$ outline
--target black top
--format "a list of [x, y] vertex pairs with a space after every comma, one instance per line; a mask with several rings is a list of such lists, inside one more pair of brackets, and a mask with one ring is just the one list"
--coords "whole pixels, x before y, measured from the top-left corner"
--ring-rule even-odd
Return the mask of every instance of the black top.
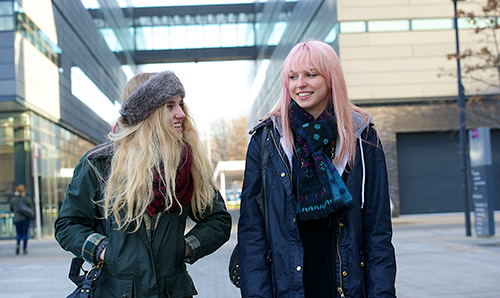
[[[333, 236], [333, 229], [330, 223], [330, 217], [325, 219], [302, 221], [297, 221], [300, 236], [304, 251], [303, 278], [305, 293], [305, 298], [326, 298], [335, 297], [335, 286], [334, 270], [333, 266], [334, 262], [333, 254], [335, 253], [333, 245], [334, 241]], [[302, 169], [295, 155], [293, 161], [293, 169], [292, 173], [293, 181], [293, 189], [294, 197], [297, 197], [297, 178], [302, 173]]]

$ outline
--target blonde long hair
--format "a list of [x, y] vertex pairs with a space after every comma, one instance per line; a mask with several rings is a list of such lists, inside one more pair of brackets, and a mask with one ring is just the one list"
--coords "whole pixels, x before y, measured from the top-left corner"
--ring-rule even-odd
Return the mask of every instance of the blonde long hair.
[[277, 105], [267, 116], [275, 115], [281, 119], [282, 130], [285, 143], [290, 149], [294, 148], [293, 134], [288, 113], [291, 101], [291, 97], [288, 90], [289, 82], [289, 77], [292, 72], [304, 71], [309, 72], [311, 66], [324, 78], [331, 93], [331, 104], [333, 104], [338, 129], [339, 145], [339, 149], [333, 161], [334, 164], [340, 164], [346, 155], [350, 164], [354, 162], [356, 146], [355, 126], [351, 112], [354, 111], [362, 115], [365, 121], [369, 119], [368, 114], [358, 107], [352, 104], [349, 100], [347, 92], [347, 88], [339, 59], [333, 48], [329, 45], [323, 42], [315, 40], [308, 40], [294, 46], [286, 58], [283, 65], [280, 76], [282, 87], [282, 95]]
[[[137, 231], [141, 225], [142, 217], [154, 197], [153, 186], [153, 176], [156, 171], [160, 172], [163, 167], [166, 190], [166, 207], [170, 208], [173, 204], [178, 204], [183, 209], [175, 195], [175, 180], [184, 147], [187, 145], [191, 148], [193, 159], [191, 170], [194, 184], [194, 191], [191, 203], [191, 207], [195, 217], [200, 218], [207, 209], [212, 207], [214, 192], [214, 188], [211, 178], [211, 166], [196, 128], [186, 105], [184, 103], [183, 110], [186, 116], [183, 122], [183, 137], [181, 138], [174, 128], [169, 118], [167, 105], [163, 104], [135, 126], [128, 126], [123, 116], [118, 119], [118, 129], [111, 132], [108, 136], [111, 141], [110, 147], [113, 151], [109, 176], [104, 185], [102, 200], [98, 202], [103, 208], [105, 217], [112, 215], [115, 219], [120, 230], [133, 226], [133, 232]], [[140, 79], [132, 79], [132, 84], [140, 85], [142, 79], [147, 80], [153, 73]]]

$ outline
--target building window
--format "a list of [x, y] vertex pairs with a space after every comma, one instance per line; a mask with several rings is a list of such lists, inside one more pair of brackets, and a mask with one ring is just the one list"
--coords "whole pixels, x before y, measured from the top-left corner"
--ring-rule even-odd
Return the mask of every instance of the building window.
[[23, 11], [22, 7], [16, 5], [15, 12], [16, 10], [16, 28], [19, 33], [24, 37], [38, 50], [51, 61], [55, 64], [59, 66], [59, 56], [62, 52], [59, 46], [51, 40], [48, 37]]
[[340, 32], [343, 33], [357, 33], [366, 32], [367, 28], [366, 21], [346, 21], [340, 23]]
[[446, 30], [453, 29], [453, 24], [452, 19], [448, 18], [441, 18], [439, 19], [415, 19], [411, 20], [411, 29], [416, 31], [425, 30]]
[[274, 24], [272, 32], [267, 43], [267, 45], [271, 46], [275, 46], [278, 45], [285, 30], [287, 26], [287, 22], [281, 21], [279, 22], [277, 22]]
[[118, 119], [120, 106], [118, 102], [113, 103], [83, 71], [80, 67], [71, 67], [71, 90], [72, 94], [93, 111], [100, 117], [111, 125]]
[[338, 38], [339, 30], [339, 23], [336, 23], [332, 28], [325, 38], [324, 41], [324, 42], [329, 43], [333, 43]]
[[13, 2], [7, 1], [5, 2], [0, 2], [0, 31], [12, 31], [15, 29], [14, 12]]
[[[385, 20], [355, 21], [348, 21], [340, 22], [340, 33], [353, 33], [376, 32], [386, 32], [409, 31], [443, 30], [449, 30], [453, 29], [453, 19], [449, 18], [435, 18], [431, 19], [417, 19]], [[474, 24], [466, 18], [458, 18], [458, 27], [461, 29], [473, 29], [477, 27], [482, 28], [491, 27], [491, 24], [497, 22], [497, 19], [493, 19], [477, 18], [476, 20], [476, 24]], [[332, 43], [336, 38], [334, 28], [331, 29], [324, 41], [331, 40]]]
[[399, 31], [406, 31], [410, 30], [410, 21], [408, 20], [378, 20], [374, 21], [368, 21], [368, 31], [371, 32], [378, 32]]

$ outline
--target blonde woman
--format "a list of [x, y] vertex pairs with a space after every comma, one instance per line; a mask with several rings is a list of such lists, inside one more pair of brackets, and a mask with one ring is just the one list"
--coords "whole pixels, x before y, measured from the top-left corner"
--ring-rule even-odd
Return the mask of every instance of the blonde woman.
[[[131, 79], [123, 94], [130, 93], [122, 105], [117, 127], [110, 133], [108, 142], [93, 149], [82, 158], [76, 168], [55, 226], [55, 237], [61, 246], [92, 264], [104, 261], [103, 272], [96, 285], [95, 297], [191, 297], [197, 293], [184, 262], [192, 263], [200, 258], [213, 252], [229, 239], [231, 224], [230, 216], [219, 193], [214, 187], [211, 180], [211, 168], [187, 108], [183, 101], [185, 94], [182, 84], [173, 72], [166, 71], [155, 74], [143, 74]], [[197, 224], [185, 235], [186, 219], [189, 215]], [[111, 223], [111, 229], [106, 228], [106, 223]]]
[[[295, 45], [285, 60], [281, 73], [282, 95], [275, 109], [254, 129], [247, 153], [238, 230], [238, 251], [240, 264], [241, 292], [243, 297], [304, 297], [308, 298], [357, 297], [395, 297], [395, 280], [396, 268], [394, 250], [391, 241], [392, 231], [386, 166], [382, 145], [367, 113], [350, 103], [344, 78], [338, 57], [332, 47], [323, 42], [312, 40]], [[266, 212], [262, 212], [257, 202], [264, 190]], [[270, 157], [264, 174], [261, 164], [262, 155]], [[270, 129], [268, 135], [263, 135], [264, 125]], [[261, 140], [265, 140], [265, 148], [261, 148]], [[267, 227], [262, 216], [267, 216]]]

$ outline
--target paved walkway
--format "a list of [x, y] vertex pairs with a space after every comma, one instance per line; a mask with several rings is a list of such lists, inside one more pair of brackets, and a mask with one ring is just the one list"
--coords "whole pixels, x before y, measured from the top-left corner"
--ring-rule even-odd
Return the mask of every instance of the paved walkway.
[[[441, 215], [405, 216], [394, 219], [394, 243], [396, 250], [398, 269], [396, 288], [399, 298], [431, 297], [454, 298], [500, 298], [500, 236], [485, 238], [465, 237], [464, 215], [460, 214]], [[29, 255], [14, 255], [15, 242], [11, 240], [0, 241], [0, 298], [50, 298], [65, 298], [75, 287], [67, 277], [71, 254], [62, 250], [52, 238], [29, 241]], [[227, 270], [229, 257], [236, 242], [235, 225], [230, 241], [213, 254], [188, 267], [199, 293], [198, 298], [240, 298], [239, 291], [229, 282]], [[500, 214], [496, 213], [496, 235], [500, 234]], [[237, 212], [233, 212], [233, 221], [237, 221]]]

